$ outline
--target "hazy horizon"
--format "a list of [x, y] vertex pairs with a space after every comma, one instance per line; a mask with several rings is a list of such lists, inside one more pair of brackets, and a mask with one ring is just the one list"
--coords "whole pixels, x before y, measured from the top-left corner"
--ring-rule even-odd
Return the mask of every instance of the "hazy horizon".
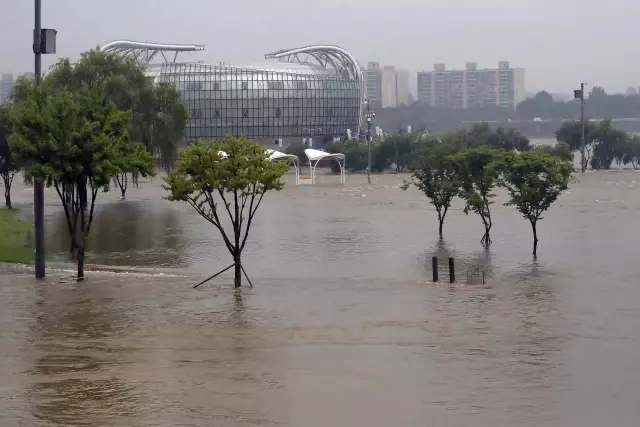
[[[72, 0], [57, 2], [43, 0], [42, 27], [58, 29], [58, 54], [44, 57], [43, 70], [62, 57], [77, 58], [81, 52], [116, 39], [125, 39], [172, 43], [206, 44], [207, 50], [181, 57], [193, 61], [242, 63], [261, 62], [265, 53], [284, 48], [315, 44], [336, 44], [350, 50], [362, 65], [374, 61], [410, 70], [414, 88], [416, 71], [433, 69], [433, 63], [445, 63], [448, 69], [463, 68], [466, 62], [476, 62], [479, 68], [494, 68], [500, 59], [510, 61], [511, 67], [526, 68], [526, 90], [530, 93], [545, 90], [554, 93], [571, 93], [581, 80], [604, 88], [609, 92], [624, 92], [628, 86], [640, 86], [640, 60], [617, 52], [631, 52], [634, 35], [640, 33], [633, 24], [640, 11], [640, 5], [618, 0], [608, 0], [606, 10], [596, 8], [593, 1], [564, 0], [561, 4], [547, 0], [484, 0], [456, 0], [433, 4], [421, 4], [405, 0], [388, 3], [375, 0], [326, 1], [304, 5], [293, 0], [273, 0], [269, 3], [247, 0], [218, 4], [203, 0], [186, 0], [179, 2], [164, 0], [113, 0], [93, 7], [88, 1]], [[20, 73], [33, 71], [32, 40], [33, 0], [5, 0], [0, 9], [0, 72]]]

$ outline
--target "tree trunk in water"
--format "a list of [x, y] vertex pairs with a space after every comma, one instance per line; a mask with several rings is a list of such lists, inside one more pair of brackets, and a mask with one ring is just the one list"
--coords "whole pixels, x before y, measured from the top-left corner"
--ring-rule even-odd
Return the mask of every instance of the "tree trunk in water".
[[121, 190], [122, 199], [125, 199], [127, 189], [128, 185], [128, 178], [126, 173], [121, 175], [121, 180], [118, 180], [119, 185]]
[[537, 224], [534, 222], [532, 222], [532, 226], [534, 239], [533, 250], [533, 254], [534, 258], [537, 257], [537, 247], [538, 243], [537, 232]]
[[241, 275], [242, 277], [241, 259], [240, 254], [236, 254], [238, 255], [234, 255], [235, 272], [234, 279], [234, 288], [237, 288], [236, 289], [241, 287]]
[[441, 240], [443, 237], [443, 225], [444, 219], [439, 219], [439, 236]]
[[84, 260], [85, 256], [84, 251], [84, 247], [82, 244], [81, 246], [77, 248], [77, 281], [82, 281], [84, 278]]
[[492, 242], [490, 238], [490, 233], [491, 225], [485, 223], [485, 233], [482, 239], [481, 238], [481, 243], [488, 247]]

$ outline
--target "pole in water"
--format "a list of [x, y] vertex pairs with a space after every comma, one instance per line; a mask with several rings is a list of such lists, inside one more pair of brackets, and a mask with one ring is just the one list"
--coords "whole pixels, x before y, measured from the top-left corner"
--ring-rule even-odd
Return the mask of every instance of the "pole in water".
[[231, 264], [231, 265], [215, 274], [204, 280], [198, 284], [193, 287], [194, 289], [209, 281], [228, 270], [233, 267], [235, 266], [235, 264]]
[[244, 273], [245, 277], [247, 280], [251, 288], [253, 288], [253, 285], [246, 272], [244, 268], [245, 267], [241, 265], [242, 272]]
[[[45, 277], [44, 231], [44, 183], [38, 179], [34, 179], [34, 226], [35, 248], [35, 276], [39, 279]], [[34, 25], [33, 50], [35, 58], [34, 69], [35, 82], [38, 84], [41, 76], [41, 51], [42, 41], [41, 37], [42, 33], [41, 22], [41, 0], [34, 0]]]
[[449, 260], [449, 269], [450, 283], [454, 283], [456, 278], [455, 277], [455, 262], [453, 257], [450, 257]]
[[437, 256], [433, 256], [432, 259], [432, 268], [433, 278], [433, 282], [437, 282], [438, 280], [438, 260]]

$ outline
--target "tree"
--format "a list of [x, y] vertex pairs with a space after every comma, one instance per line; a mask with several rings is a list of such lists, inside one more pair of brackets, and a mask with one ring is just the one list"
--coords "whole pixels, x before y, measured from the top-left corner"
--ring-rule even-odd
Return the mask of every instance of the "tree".
[[531, 152], [519, 153], [508, 153], [499, 160], [497, 168], [500, 173], [499, 185], [507, 189], [510, 199], [505, 206], [515, 206], [525, 219], [529, 220], [533, 233], [533, 257], [537, 256], [538, 235], [537, 230], [537, 222], [542, 219], [542, 215], [557, 199], [562, 192], [568, 188], [568, 184], [573, 168], [571, 163], [535, 149]]
[[8, 106], [0, 105], [0, 175], [2, 178], [4, 185], [5, 205], [10, 209], [12, 208], [11, 193], [11, 189], [15, 173], [19, 170], [19, 166], [16, 160], [12, 154], [8, 143], [8, 139], [11, 133], [11, 123], [9, 113], [10, 110]]
[[414, 186], [425, 194], [429, 201], [435, 208], [438, 216], [439, 228], [439, 235], [442, 240], [443, 234], [443, 224], [447, 213], [453, 199], [459, 192], [460, 188], [460, 184], [457, 167], [451, 157], [455, 151], [455, 147], [441, 143], [425, 149], [418, 157], [416, 164], [413, 168], [411, 178], [405, 181], [401, 189], [406, 190], [411, 186]]
[[465, 214], [473, 212], [479, 215], [483, 222], [485, 232], [481, 240], [482, 243], [488, 246], [491, 242], [490, 233], [492, 227], [491, 206], [494, 202], [492, 200], [495, 196], [492, 191], [495, 185], [496, 176], [496, 172], [493, 166], [493, 162], [500, 157], [502, 152], [488, 147], [480, 147], [466, 150], [453, 156], [460, 179], [461, 187], [459, 197], [465, 201], [465, 206], [464, 210]]
[[[244, 138], [236, 138], [229, 136], [220, 142], [211, 142], [200, 141], [181, 150], [180, 157], [175, 168], [166, 179], [163, 188], [169, 192], [168, 200], [186, 202], [199, 214], [216, 228], [220, 232], [226, 247], [232, 256], [235, 269], [234, 287], [238, 289], [241, 285], [241, 275], [244, 270], [242, 266], [241, 259], [253, 220], [265, 194], [272, 190], [281, 190], [284, 184], [281, 178], [288, 169], [288, 164], [270, 161], [267, 154], [259, 145]], [[225, 210], [232, 225], [232, 234], [226, 230], [223, 222]]]
[[565, 121], [557, 131], [556, 136], [557, 141], [563, 142], [567, 143], [572, 151], [579, 151], [584, 158], [583, 171], [589, 163], [590, 158], [595, 144], [595, 132], [597, 125], [591, 122], [585, 122], [585, 140], [584, 153], [582, 147], [582, 125], [580, 121]]
[[142, 143], [132, 143], [129, 141], [125, 141], [117, 147], [119, 154], [117, 161], [118, 172], [114, 175], [114, 181], [121, 191], [122, 199], [125, 199], [129, 180], [128, 176], [131, 175], [133, 185], [138, 187], [138, 179], [140, 176], [145, 177], [155, 175], [154, 168], [154, 160], [153, 158]]
[[562, 160], [567, 161], [573, 162], [574, 154], [567, 143], [563, 142], [558, 142], [554, 145], [540, 145], [535, 148], [535, 151], [541, 152], [557, 157]]
[[111, 178], [120, 171], [118, 167], [122, 144], [130, 143], [128, 130], [131, 124], [131, 111], [122, 111], [104, 97], [99, 85], [93, 90], [84, 89], [71, 92], [61, 88], [54, 96], [44, 88], [30, 87], [25, 99], [17, 103], [11, 110], [12, 134], [9, 139], [9, 145], [13, 154], [22, 163], [26, 180], [41, 180], [49, 187], [54, 187], [63, 206], [71, 240], [71, 251], [75, 252], [77, 263], [77, 280], [83, 280], [86, 243], [94, 216], [95, 203], [99, 190], [107, 190]]
[[[181, 98], [180, 94], [173, 84], [161, 81], [157, 83], [131, 58], [95, 50], [82, 53], [80, 60], [74, 64], [68, 59], [61, 59], [43, 79], [42, 86], [54, 94], [63, 89], [73, 91], [88, 88], [94, 89], [98, 84], [105, 98], [116, 105], [119, 109], [132, 112], [132, 119], [129, 131], [131, 141], [142, 142], [149, 152], [160, 157], [162, 166], [168, 170], [174, 162], [178, 147], [182, 141], [188, 117], [188, 111]], [[20, 79], [13, 90], [12, 97], [17, 101], [24, 98], [32, 79]], [[135, 183], [139, 172], [134, 168], [121, 169], [131, 175]], [[121, 181], [120, 190], [126, 193], [126, 182]]]
[[591, 160], [591, 166], [595, 169], [609, 169], [614, 160], [622, 162], [626, 145], [627, 135], [625, 132], [614, 129], [609, 118], [600, 122], [593, 130], [592, 134], [596, 143]]
[[623, 163], [630, 164], [635, 171], [640, 167], [640, 137], [634, 135], [630, 135], [627, 140], [626, 147], [623, 159]]
[[161, 82], [156, 85], [153, 96], [153, 104], [155, 108], [155, 114], [151, 121], [151, 138], [149, 142], [149, 146], [159, 153], [162, 167], [167, 171], [170, 171], [176, 160], [179, 144], [183, 140], [184, 132], [188, 119], [188, 111], [181, 98], [180, 94], [172, 84]]

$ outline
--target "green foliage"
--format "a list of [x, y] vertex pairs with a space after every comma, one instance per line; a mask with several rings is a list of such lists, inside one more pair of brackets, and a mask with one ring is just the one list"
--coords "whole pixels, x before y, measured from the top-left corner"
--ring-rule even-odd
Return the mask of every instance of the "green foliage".
[[[129, 144], [129, 131], [131, 124], [131, 112], [120, 110], [103, 96], [102, 89], [98, 86], [92, 90], [81, 88], [71, 92], [61, 88], [54, 97], [45, 87], [31, 87], [22, 101], [16, 103], [10, 112], [13, 132], [9, 138], [9, 146], [16, 159], [22, 164], [25, 177], [29, 180], [38, 180], [56, 189], [64, 209], [71, 239], [71, 248], [76, 251], [78, 266], [78, 280], [84, 277], [84, 251], [87, 237], [91, 227], [97, 194], [100, 189], [107, 190], [111, 177], [120, 171], [123, 144]], [[91, 199], [87, 199], [87, 188], [91, 189]]]
[[301, 142], [294, 142], [286, 147], [284, 151], [285, 153], [297, 156], [301, 164], [308, 164], [308, 160], [304, 152], [304, 151], [308, 146]]
[[589, 163], [594, 147], [596, 139], [595, 132], [597, 127], [598, 126], [590, 122], [585, 122], [585, 142], [584, 153], [582, 153], [582, 125], [580, 121], [565, 121], [561, 126], [556, 133], [556, 139], [560, 142], [568, 144], [571, 151], [580, 151], [584, 157], [583, 173]]
[[373, 155], [372, 166], [372, 171], [383, 171], [389, 168], [392, 164], [396, 164], [396, 171], [400, 172], [408, 170], [414, 161], [424, 149], [439, 142], [438, 138], [434, 135], [423, 132], [399, 132], [386, 135], [380, 144], [377, 144]]
[[[178, 147], [182, 140], [188, 117], [188, 111], [174, 85], [164, 82], [155, 83], [133, 59], [96, 50], [92, 50], [82, 54], [81, 59], [75, 64], [68, 59], [61, 59], [45, 77], [41, 84], [43, 88], [53, 94], [63, 90], [74, 92], [78, 90], [100, 90], [102, 97], [123, 111], [131, 111], [132, 117], [129, 133], [131, 141], [141, 142], [151, 153], [159, 155], [163, 167], [168, 170], [175, 160]], [[33, 83], [32, 79], [22, 78], [13, 89], [13, 99], [17, 101], [24, 100]], [[127, 172], [135, 174], [136, 170], [132, 169]]]
[[627, 133], [612, 128], [611, 119], [601, 121], [595, 128], [593, 132], [594, 139], [598, 142], [595, 146], [591, 160], [591, 166], [595, 169], [609, 169], [614, 161], [622, 162], [625, 154], [625, 149], [627, 146]]
[[574, 156], [573, 152], [570, 148], [568, 144], [564, 142], [558, 142], [554, 145], [540, 145], [535, 148], [535, 151], [542, 152], [556, 157], [562, 160], [567, 161], [573, 162]]
[[504, 205], [515, 206], [520, 213], [531, 223], [534, 236], [533, 256], [537, 256], [537, 221], [543, 219], [542, 215], [557, 199], [562, 192], [568, 188], [568, 184], [573, 168], [572, 163], [538, 150], [522, 153], [508, 153], [495, 165], [500, 174], [499, 185], [507, 189], [511, 199]]
[[484, 146], [506, 151], [516, 150], [521, 151], [525, 151], [531, 149], [529, 139], [512, 129], [506, 130], [500, 127], [494, 130], [487, 123], [475, 124], [470, 130], [461, 129], [444, 134], [441, 140], [461, 149], [480, 147]]
[[[368, 166], [368, 146], [366, 141], [353, 139], [342, 142], [335, 142], [328, 144], [325, 148], [326, 151], [330, 153], [341, 153], [345, 155], [345, 166], [349, 172], [360, 172], [366, 170]], [[334, 173], [340, 173], [340, 166], [335, 162], [331, 162], [331, 168]], [[372, 149], [372, 159], [373, 159], [376, 146], [374, 142], [372, 142], [371, 151]]]
[[503, 152], [495, 149], [484, 147], [472, 148], [457, 154], [452, 157], [456, 165], [460, 179], [461, 185], [459, 196], [465, 202], [465, 206], [464, 210], [465, 214], [473, 212], [479, 215], [482, 219], [485, 231], [481, 242], [487, 245], [491, 243], [490, 232], [492, 225], [491, 210], [492, 200], [495, 196], [493, 189], [496, 183], [497, 173], [494, 167], [494, 161], [500, 158]]
[[[594, 169], [609, 169], [614, 161], [620, 164], [627, 163], [633, 164], [634, 154], [633, 155], [634, 143], [630, 142], [630, 137], [627, 133], [613, 128], [610, 118], [597, 123], [591, 122], [585, 122], [585, 136], [584, 163], [583, 172], [588, 164]], [[582, 127], [580, 121], [571, 121], [569, 122], [564, 122], [556, 134], [557, 140], [568, 144], [571, 151], [577, 151], [581, 152], [581, 137]], [[595, 97], [602, 96], [600, 89], [596, 93]]]
[[10, 209], [12, 208], [11, 195], [11, 188], [15, 174], [19, 170], [20, 166], [12, 154], [8, 143], [8, 139], [11, 133], [10, 109], [8, 105], [0, 105], [0, 176], [3, 182], [5, 191], [5, 205]]
[[[220, 142], [210, 141], [200, 141], [187, 147], [180, 151], [180, 158], [175, 168], [165, 179], [164, 189], [168, 191], [167, 200], [187, 202], [198, 213], [218, 229], [228, 250], [234, 259], [235, 271], [235, 287], [241, 287], [241, 254], [245, 246], [252, 222], [266, 192], [273, 190], [281, 190], [284, 184], [281, 178], [289, 168], [285, 162], [270, 161], [266, 153], [260, 146], [244, 138], [236, 138], [229, 136]], [[234, 230], [232, 234], [226, 231], [221, 219], [226, 211]]]
[[182, 101], [180, 94], [172, 84], [166, 83], [158, 83], [155, 88], [151, 105], [154, 107], [154, 114], [150, 120], [151, 136], [148, 146], [159, 153], [162, 166], [165, 170], [169, 171], [175, 162], [179, 145], [184, 136], [184, 132], [188, 119], [188, 111], [186, 106]]
[[119, 146], [120, 155], [117, 162], [118, 171], [114, 178], [116, 185], [120, 188], [123, 200], [125, 197], [129, 180], [128, 176], [131, 175], [133, 184], [137, 187], [139, 177], [155, 176], [155, 170], [154, 159], [150, 154], [142, 143], [128, 142]]
[[513, 129], [506, 130], [500, 127], [495, 130], [491, 129], [487, 123], [475, 124], [468, 132], [468, 139], [471, 143], [470, 147], [476, 147], [485, 146], [506, 151], [516, 150], [521, 151], [525, 151], [530, 149], [530, 140]]
[[640, 167], [640, 137], [633, 135], [629, 135], [626, 141], [625, 147], [623, 151], [624, 152], [622, 162], [630, 165], [636, 170]]
[[28, 243], [30, 241], [29, 234], [32, 229], [32, 224], [28, 221], [17, 219], [17, 211], [9, 210], [0, 210], [0, 261], [7, 262], [29, 264], [33, 262], [33, 250]]
[[444, 220], [454, 198], [460, 192], [460, 179], [456, 165], [452, 159], [451, 155], [455, 153], [456, 147], [441, 143], [424, 149], [419, 155], [412, 170], [412, 174], [410, 180], [406, 180], [402, 186], [403, 190], [407, 190], [411, 185], [423, 192], [437, 211], [439, 224], [439, 234], [442, 238]]

